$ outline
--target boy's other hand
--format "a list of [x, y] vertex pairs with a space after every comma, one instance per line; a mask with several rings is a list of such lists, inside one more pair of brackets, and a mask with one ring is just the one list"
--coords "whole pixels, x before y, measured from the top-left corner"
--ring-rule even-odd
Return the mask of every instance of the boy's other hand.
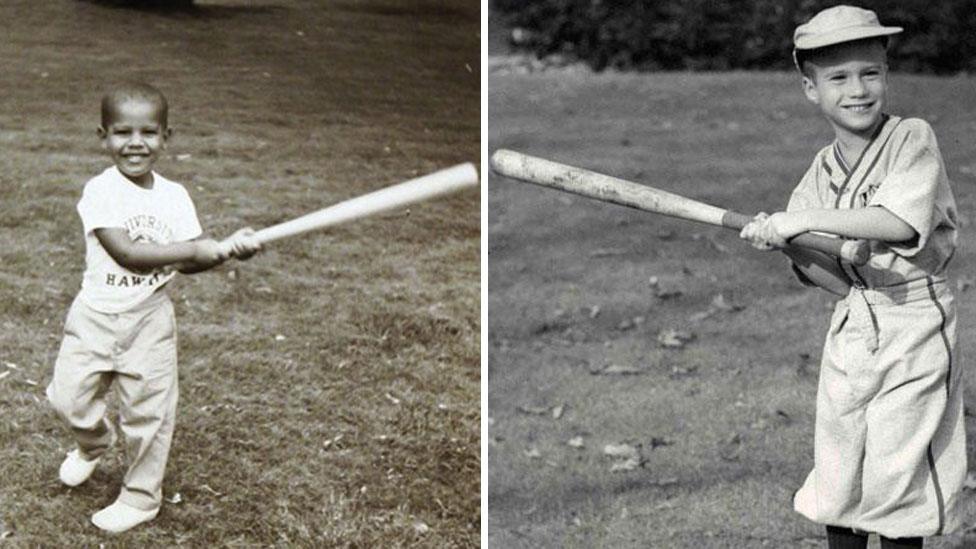
[[247, 260], [261, 250], [261, 244], [255, 237], [255, 232], [251, 227], [246, 227], [238, 230], [220, 244], [230, 249], [230, 256], [240, 260]]
[[749, 241], [753, 247], [764, 251], [767, 251], [785, 247], [786, 243], [785, 241], [772, 226], [770, 216], [764, 212], [759, 212], [740, 232], [740, 238]]

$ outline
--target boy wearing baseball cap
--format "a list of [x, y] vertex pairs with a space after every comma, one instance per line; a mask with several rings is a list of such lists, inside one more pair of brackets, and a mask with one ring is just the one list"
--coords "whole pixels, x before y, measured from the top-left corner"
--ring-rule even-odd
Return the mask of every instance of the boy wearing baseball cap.
[[[887, 71], [886, 40], [903, 29], [882, 26], [872, 11], [840, 5], [822, 11], [795, 30], [794, 55], [806, 97], [818, 107], [834, 131], [835, 141], [819, 152], [791, 196], [786, 212], [758, 216], [741, 234], [761, 249], [783, 248], [790, 237], [812, 231], [870, 240], [871, 256], [867, 264], [859, 267], [838, 259], [836, 268], [851, 280], [851, 291], [835, 305], [823, 351], [816, 411], [814, 468], [793, 498], [794, 509], [812, 520], [826, 525], [829, 548], [866, 548], [868, 533], [880, 534], [882, 548], [922, 547], [922, 536], [947, 534], [958, 527], [961, 519], [960, 497], [967, 466], [961, 376], [955, 355], [956, 312], [945, 272], [957, 244], [957, 210], [933, 130], [925, 121], [886, 114]], [[793, 265], [803, 279], [803, 266]]]
[[170, 136], [165, 96], [154, 87], [138, 82], [116, 86], [102, 100], [99, 136], [114, 165], [87, 182], [77, 208], [84, 230], [86, 246], [85, 270], [81, 290], [70, 307], [65, 323], [65, 333], [46, 394], [55, 411], [70, 425], [77, 447], [69, 453], [58, 470], [61, 482], [74, 487], [88, 480], [106, 450], [116, 443], [116, 429], [106, 416], [106, 393], [114, 382], [119, 400], [119, 425], [126, 441], [129, 464], [117, 501], [91, 516], [93, 524], [112, 534], [124, 531], [157, 516], [162, 500], [161, 486], [174, 429], [177, 392], [176, 329], [172, 303], [164, 290], [177, 270], [185, 273], [205, 271], [233, 257], [247, 259], [261, 247], [244, 228], [223, 243], [202, 237], [194, 205], [184, 188], [152, 171]]

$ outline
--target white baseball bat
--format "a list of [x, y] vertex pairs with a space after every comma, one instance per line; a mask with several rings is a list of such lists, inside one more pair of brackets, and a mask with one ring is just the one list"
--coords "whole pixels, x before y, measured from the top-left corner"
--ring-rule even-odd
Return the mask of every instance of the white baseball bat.
[[[740, 230], [751, 221], [752, 217], [649, 186], [643, 185], [595, 172], [508, 150], [500, 149], [493, 154], [490, 161], [495, 172], [507, 177], [649, 212]], [[840, 257], [857, 265], [864, 265], [869, 258], [870, 246], [866, 240], [848, 240], [807, 233], [803, 233], [790, 240], [791, 245], [809, 248]]]
[[[254, 236], [262, 244], [348, 222], [462, 190], [478, 185], [478, 174], [473, 164], [464, 163], [353, 198], [282, 223], [267, 227], [256, 232]], [[221, 244], [228, 253], [230, 248], [229, 242], [225, 239]]]

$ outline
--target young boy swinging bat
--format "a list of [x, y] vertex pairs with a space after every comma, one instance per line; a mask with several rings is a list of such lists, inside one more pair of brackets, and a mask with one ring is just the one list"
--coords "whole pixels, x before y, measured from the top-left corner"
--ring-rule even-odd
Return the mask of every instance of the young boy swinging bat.
[[[947, 534], [960, 527], [962, 484], [967, 470], [961, 370], [955, 359], [956, 312], [946, 270], [956, 246], [957, 212], [935, 135], [926, 121], [887, 114], [887, 38], [902, 29], [882, 26], [872, 11], [841, 5], [823, 11], [795, 30], [795, 57], [805, 95], [820, 111], [834, 131], [834, 142], [821, 150], [793, 193], [786, 212], [759, 215], [741, 229], [741, 236], [761, 250], [783, 249], [802, 282], [816, 285], [842, 297], [835, 307], [823, 352], [817, 402], [813, 469], [792, 501], [797, 512], [826, 526], [830, 548], [865, 548], [869, 533], [880, 534], [882, 548], [922, 547], [924, 536]], [[507, 151], [497, 151], [492, 159], [494, 169], [504, 175], [623, 205], [724, 226], [733, 226], [714, 208], [593, 173]], [[844, 240], [831, 239], [826, 233], [862, 243], [855, 254], [843, 251]]]
[[[962, 486], [967, 468], [961, 369], [955, 359], [956, 312], [945, 270], [955, 250], [957, 234], [956, 207], [933, 130], [925, 121], [886, 113], [887, 80], [886, 38], [902, 29], [881, 26], [873, 12], [846, 5], [825, 9], [795, 31], [795, 55], [805, 95], [820, 111], [834, 131], [834, 142], [822, 149], [792, 194], [786, 212], [758, 216], [740, 234], [760, 249], [779, 249], [797, 235], [815, 231], [870, 241], [870, 259], [862, 266], [839, 260], [836, 266], [850, 279], [852, 288], [835, 306], [823, 350], [817, 399], [813, 469], [792, 502], [797, 512], [826, 526], [829, 548], [865, 548], [870, 532], [881, 535], [881, 548], [922, 547], [924, 536], [948, 534], [960, 526]], [[802, 264], [796, 268], [801, 280], [807, 281]]]
[[86, 183], [78, 208], [86, 241], [85, 272], [81, 289], [67, 315], [63, 339], [47, 391], [49, 402], [71, 428], [76, 445], [60, 465], [59, 478], [67, 487], [84, 484], [117, 437], [115, 425], [107, 418], [107, 391], [114, 385], [120, 401], [119, 426], [127, 442], [129, 465], [117, 500], [92, 516], [92, 522], [107, 533], [121, 533], [156, 517], [162, 502], [162, 482], [173, 434], [178, 393], [175, 317], [165, 289], [176, 272], [191, 273], [206, 271], [231, 258], [248, 259], [265, 243], [344, 222], [477, 185], [475, 167], [465, 164], [371, 193], [257, 232], [244, 228], [222, 242], [203, 237], [194, 205], [184, 187], [152, 171], [170, 136], [167, 101], [158, 89], [143, 83], [128, 83], [114, 87], [102, 100], [99, 136], [114, 165]]
[[117, 534], [156, 517], [161, 505], [163, 478], [174, 429], [178, 389], [177, 385], [176, 328], [173, 307], [165, 288], [177, 271], [192, 273], [208, 270], [232, 257], [248, 258], [260, 248], [249, 229], [239, 231], [224, 245], [204, 237], [192, 201], [184, 188], [152, 171], [170, 136], [167, 100], [156, 88], [138, 82], [114, 87], [102, 100], [99, 136], [114, 165], [86, 183], [78, 208], [86, 241], [85, 270], [81, 289], [68, 313], [62, 342], [46, 394], [55, 411], [70, 425], [77, 447], [67, 454], [58, 471], [63, 484], [74, 487], [89, 479], [105, 451], [116, 442], [116, 428], [106, 416], [106, 395], [113, 383], [120, 400], [119, 427], [127, 442], [129, 465], [116, 501], [93, 515], [92, 522], [103, 531]]

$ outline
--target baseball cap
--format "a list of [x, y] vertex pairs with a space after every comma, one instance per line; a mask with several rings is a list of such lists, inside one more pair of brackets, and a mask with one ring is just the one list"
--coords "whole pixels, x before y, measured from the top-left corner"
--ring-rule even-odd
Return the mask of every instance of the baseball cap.
[[811, 18], [808, 22], [797, 27], [794, 34], [794, 50], [804, 50], [815, 49], [850, 41], [893, 35], [902, 32], [902, 27], [886, 27], [881, 25], [877, 16], [873, 11], [852, 6], [844, 5], [838, 5], [821, 11]]

